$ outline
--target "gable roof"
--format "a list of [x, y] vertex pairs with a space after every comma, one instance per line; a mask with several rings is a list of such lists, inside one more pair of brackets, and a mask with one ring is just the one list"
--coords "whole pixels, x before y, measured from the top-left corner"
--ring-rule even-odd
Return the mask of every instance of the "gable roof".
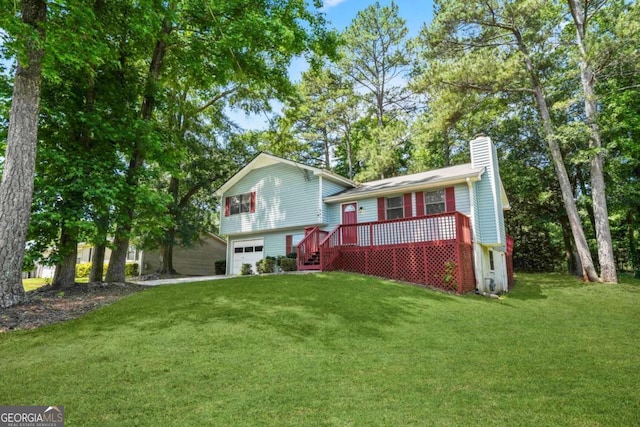
[[253, 170], [276, 164], [286, 164], [295, 167], [303, 172], [308, 171], [313, 174], [350, 187], [354, 187], [357, 185], [352, 181], [327, 170], [310, 166], [300, 163], [282, 158], [265, 152], [260, 152], [248, 163], [244, 166], [226, 182], [213, 193], [220, 198], [222, 195]]
[[485, 169], [484, 167], [474, 167], [469, 163], [414, 174], [401, 176], [364, 183], [355, 188], [345, 190], [333, 195], [324, 198], [324, 202], [336, 202], [352, 200], [367, 197], [374, 197], [387, 195], [392, 193], [396, 194], [400, 191], [407, 192], [462, 183], [466, 182], [467, 177], [473, 181], [479, 180]]

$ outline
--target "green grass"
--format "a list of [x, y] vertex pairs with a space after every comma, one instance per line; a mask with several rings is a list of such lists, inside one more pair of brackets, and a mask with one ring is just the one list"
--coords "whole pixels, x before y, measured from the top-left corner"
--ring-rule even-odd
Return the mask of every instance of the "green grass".
[[51, 279], [43, 278], [30, 278], [22, 280], [24, 289], [26, 292], [36, 289], [45, 285], [51, 283]]
[[627, 278], [619, 285], [584, 284], [562, 275], [518, 275], [516, 288], [501, 301], [470, 295], [461, 297], [347, 273], [253, 277], [158, 287], [135, 295], [76, 320], [36, 330], [0, 334], [0, 405], [64, 405], [68, 425], [183, 425], [366, 426], [435, 425], [627, 426], [640, 424], [640, 281]]
[[[45, 285], [50, 284], [52, 280], [51, 278], [29, 278], [27, 279], [23, 279], [23, 287], [27, 292], [41, 287]], [[88, 277], [80, 278], [76, 277], [75, 280], [76, 283], [88, 283]]]

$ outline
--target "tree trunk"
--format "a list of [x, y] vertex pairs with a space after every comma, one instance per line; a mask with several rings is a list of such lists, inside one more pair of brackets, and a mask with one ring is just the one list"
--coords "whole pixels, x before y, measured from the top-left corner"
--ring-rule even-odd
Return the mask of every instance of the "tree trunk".
[[346, 143], [347, 157], [348, 167], [348, 171], [349, 179], [353, 179], [353, 166], [350, 135], [347, 135], [345, 139]]
[[[590, 191], [587, 187], [584, 176], [580, 167], [576, 167], [576, 184], [579, 188], [583, 195], [586, 195], [590, 193]], [[590, 204], [587, 200], [584, 207], [587, 212], [587, 216], [593, 229], [595, 233], [596, 227], [596, 223], [592, 201]]]
[[595, 150], [591, 162], [591, 182], [596, 236], [598, 245], [598, 256], [602, 280], [606, 282], [617, 283], [617, 276], [608, 215], [603, 167], [601, 136], [597, 120], [597, 107], [595, 89], [595, 76], [588, 58], [586, 40], [587, 11], [578, 0], [567, 0], [576, 26], [577, 39], [576, 39], [580, 54], [580, 63], [581, 79], [584, 95], [586, 121], [590, 129], [590, 135], [589, 144], [590, 148]]
[[104, 275], [104, 264], [106, 248], [106, 244], [99, 244], [94, 247], [91, 270], [90, 269], [89, 282], [102, 282]]
[[628, 237], [629, 248], [631, 265], [634, 272], [634, 277], [640, 278], [640, 254], [637, 248], [635, 237], [634, 216], [634, 210], [629, 210], [627, 215]]
[[[164, 274], [177, 274], [173, 266], [173, 249], [175, 241], [176, 228], [173, 226], [166, 230], [164, 238], [160, 248], [162, 259], [162, 264], [159, 273]], [[179, 188], [180, 182], [178, 178], [172, 176], [168, 187], [168, 191], [172, 198], [173, 203], [169, 210], [170, 215], [174, 224], [178, 222], [178, 218], [177, 217], [183, 205], [179, 199]], [[188, 203], [188, 199], [183, 200], [184, 204]], [[196, 193], [188, 192], [192, 194]]]
[[60, 240], [60, 250], [62, 257], [61, 263], [56, 264], [54, 276], [52, 282], [52, 287], [59, 289], [69, 287], [74, 285], [75, 279], [77, 256], [77, 231], [71, 230], [63, 225]]
[[[117, 226], [114, 238], [114, 250], [112, 251], [105, 281], [110, 282], [125, 282], [125, 275], [126, 257], [128, 250], [134, 215], [134, 211], [139, 170], [144, 164], [144, 148], [140, 142], [136, 142], [127, 173], [127, 190], [129, 194], [127, 204], [124, 208], [124, 215], [120, 219], [121, 223]], [[165, 18], [162, 24], [161, 33], [154, 48], [147, 78], [147, 86], [141, 109], [141, 116], [143, 120], [152, 120], [156, 101], [156, 88], [168, 46], [166, 36], [170, 34], [173, 28], [170, 19]]]
[[120, 283], [125, 282], [125, 275], [126, 259], [129, 247], [129, 241], [130, 227], [128, 230], [122, 226], [119, 225], [116, 230], [114, 241], [114, 248], [112, 251], [109, 262], [105, 279], [105, 282], [111, 283], [116, 282]]
[[158, 273], [164, 274], [168, 274], [173, 275], [178, 273], [173, 266], [173, 249], [174, 245], [172, 241], [162, 245], [160, 249], [162, 257], [162, 265], [161, 269]]
[[47, 7], [46, 0], [23, 0], [21, 8], [22, 21], [37, 32], [38, 38], [27, 43], [26, 52], [26, 64], [19, 60], [15, 76], [11, 108], [9, 115], [9, 124], [3, 176], [0, 186], [0, 307], [9, 307], [24, 300], [24, 291], [21, 274], [33, 193], [41, 78], [42, 60], [44, 53], [42, 46], [45, 36], [43, 24], [46, 20]]
[[548, 144], [554, 166], [559, 183], [566, 212], [568, 217], [574, 239], [575, 246], [580, 258], [583, 270], [583, 280], [594, 282], [600, 280], [595, 269], [578, 211], [573, 196], [573, 192], [564, 163], [563, 157], [556, 139], [548, 107], [542, 86], [529, 55], [528, 49], [520, 33], [514, 30], [514, 34], [518, 43], [519, 49], [523, 56], [528, 74], [531, 81], [533, 94], [542, 120], [545, 133], [545, 138]]
[[95, 221], [97, 232], [97, 237], [95, 240], [95, 245], [92, 260], [92, 264], [89, 277], [89, 282], [102, 282], [104, 275], [104, 266], [106, 251], [106, 246], [109, 220], [109, 216], [105, 214], [106, 215], [99, 215]]
[[580, 264], [579, 266], [579, 258], [574, 250], [571, 228], [569, 222], [568, 217], [562, 216], [559, 221], [561, 225], [563, 240], [565, 255], [565, 260], [568, 273], [574, 275], [578, 276], [582, 276], [582, 269]]
[[555, 139], [555, 135], [552, 128], [550, 115], [546, 103], [544, 96], [540, 87], [536, 87], [534, 91], [535, 95], [543, 121], [547, 140], [558, 179], [566, 212], [568, 217], [573, 236], [576, 249], [580, 257], [583, 271], [582, 275], [585, 280], [594, 282], [598, 280], [598, 276], [594, 266], [579, 214], [573, 197], [573, 193], [561, 152]]

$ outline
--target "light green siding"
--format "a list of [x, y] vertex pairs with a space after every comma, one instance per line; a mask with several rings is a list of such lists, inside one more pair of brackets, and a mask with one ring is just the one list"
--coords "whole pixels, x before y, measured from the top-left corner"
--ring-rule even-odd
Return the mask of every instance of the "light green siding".
[[474, 167], [480, 167], [484, 166], [486, 170], [481, 177], [480, 181], [474, 183], [477, 207], [476, 214], [477, 236], [479, 242], [485, 245], [496, 246], [502, 246], [505, 242], [504, 221], [500, 186], [499, 169], [496, 150], [490, 139], [485, 137], [481, 137], [471, 141], [471, 145], [472, 163]]
[[457, 211], [466, 215], [470, 215], [471, 210], [470, 207], [470, 202], [468, 186], [465, 184], [459, 184], [454, 186], [455, 191], [456, 211]]
[[320, 224], [322, 219], [320, 210], [319, 177], [293, 166], [282, 164], [276, 164], [252, 171], [224, 194], [224, 197], [252, 192], [256, 192], [256, 208], [254, 213], [244, 213], [227, 216], [221, 215], [221, 235], [234, 235], [242, 233], [252, 233]]
[[[378, 197], [357, 200], [358, 208], [358, 223], [378, 221], [378, 207], [377, 203]], [[470, 215], [470, 201], [468, 187], [466, 184], [455, 185], [456, 210], [466, 215]], [[334, 203], [327, 206], [327, 228], [332, 229], [341, 223], [341, 205], [345, 203]], [[412, 193], [412, 211], [411, 216], [416, 216], [416, 193]], [[406, 193], [400, 192], [397, 194], [391, 194], [385, 197], [400, 196]]]
[[[329, 229], [333, 229], [340, 221], [339, 213], [339, 209], [336, 209], [335, 206], [323, 204], [323, 223], [326, 224]], [[322, 198], [327, 197], [338, 193], [346, 189], [347, 187], [343, 185], [330, 181], [323, 177], [322, 184]]]
[[[241, 235], [230, 239], [228, 243], [227, 258], [227, 274], [231, 274], [232, 268], [234, 243], [240, 241], [262, 239], [264, 240], [263, 257], [271, 256], [274, 257], [286, 255], [286, 236], [290, 235], [294, 236], [294, 246], [293, 250], [295, 251], [295, 246], [304, 236], [304, 228], [296, 228], [298, 229], [293, 229], [247, 235]], [[252, 266], [254, 273], [256, 270], [255, 266]]]

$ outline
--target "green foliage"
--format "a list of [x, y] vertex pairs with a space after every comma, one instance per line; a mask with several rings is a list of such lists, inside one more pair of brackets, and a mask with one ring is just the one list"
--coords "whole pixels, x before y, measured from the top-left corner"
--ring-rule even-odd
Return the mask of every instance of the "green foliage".
[[216, 275], [224, 275], [226, 272], [226, 260], [216, 260], [214, 264], [214, 270]]
[[[91, 262], [85, 262], [76, 264], [76, 278], [85, 278], [89, 277], [90, 272], [92, 264]], [[125, 277], [131, 277], [138, 276], [139, 272], [138, 263], [134, 262], [127, 262], [125, 265]], [[105, 262], [103, 271], [106, 271], [108, 264]]]
[[454, 281], [457, 265], [454, 261], [446, 261], [444, 265], [444, 270], [443, 281], [446, 289], [452, 291], [457, 291], [458, 286], [455, 280]]
[[252, 275], [253, 273], [252, 267], [251, 264], [247, 263], [243, 263], [241, 267], [240, 275]]
[[139, 274], [139, 268], [138, 263], [134, 262], [127, 262], [125, 265], [125, 276], [127, 277], [131, 277], [138, 276]]
[[281, 271], [288, 272], [297, 270], [297, 260], [294, 258], [284, 257], [280, 257], [278, 261]]
[[[84, 263], [78, 263], [75, 268], [76, 270], [75, 277], [82, 278], [90, 277], [89, 276], [92, 264], [91, 262], [86, 262]], [[106, 268], [106, 263], [105, 266]]]
[[275, 271], [276, 259], [273, 257], [266, 257], [261, 260], [257, 262], [256, 263], [256, 270], [258, 274], [261, 274], [272, 273]]
[[360, 11], [347, 29], [342, 34], [343, 45], [340, 50], [341, 57], [337, 64], [339, 69], [354, 85], [356, 92], [362, 92], [360, 106], [367, 114], [362, 119], [370, 130], [370, 137], [361, 139], [357, 144], [358, 150], [351, 150], [354, 158], [353, 163], [361, 162], [361, 168], [356, 179], [363, 180], [376, 179], [398, 175], [406, 168], [405, 159], [410, 150], [410, 144], [407, 132], [409, 119], [405, 114], [411, 107], [406, 87], [397, 83], [398, 78], [408, 72], [409, 60], [406, 39], [407, 32], [406, 23], [399, 15], [398, 6], [392, 2], [390, 6], [382, 6], [378, 2]]

